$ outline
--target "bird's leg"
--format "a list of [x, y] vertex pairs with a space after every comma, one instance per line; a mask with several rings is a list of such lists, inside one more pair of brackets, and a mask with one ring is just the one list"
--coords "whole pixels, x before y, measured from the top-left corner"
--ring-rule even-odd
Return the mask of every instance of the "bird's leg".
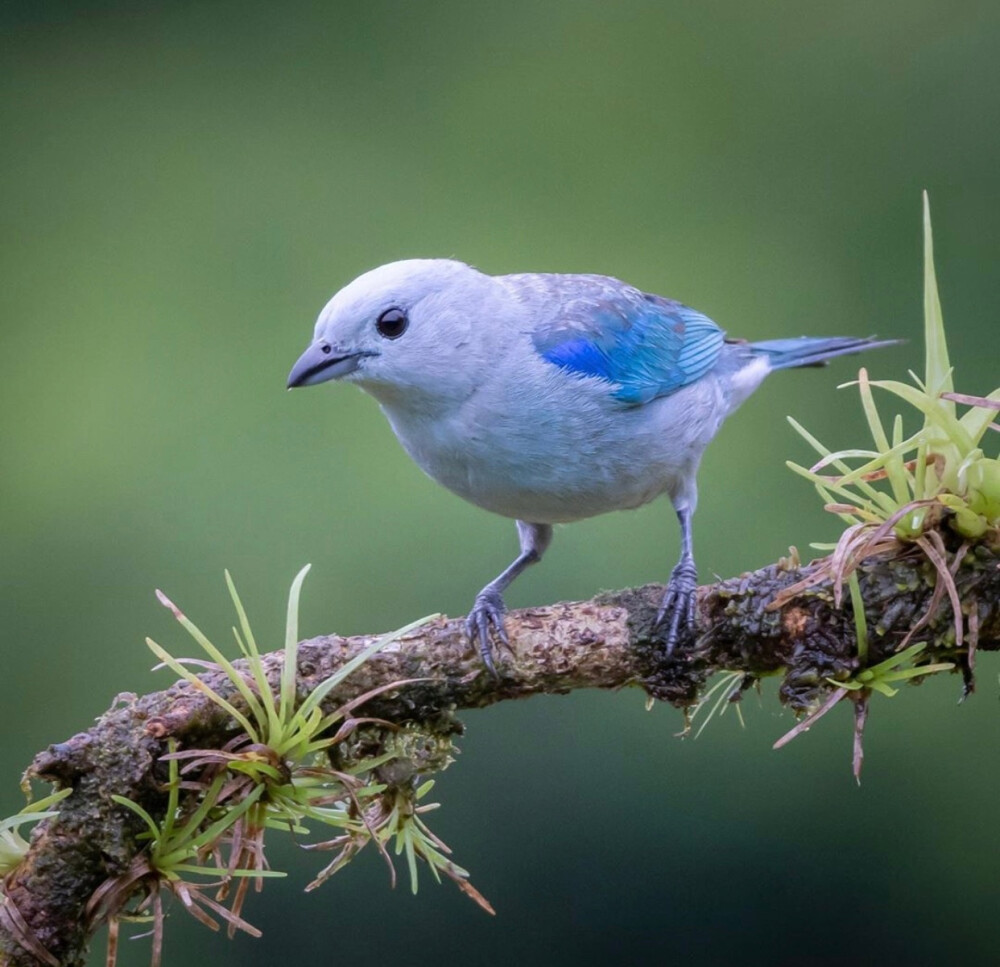
[[505, 570], [479, 592], [466, 622], [466, 631], [471, 642], [477, 644], [484, 663], [494, 677], [498, 677], [493, 658], [493, 645], [491, 637], [491, 629], [495, 630], [496, 636], [504, 645], [510, 646], [504, 627], [505, 605], [502, 594], [526, 567], [539, 561], [552, 539], [552, 525], [528, 523], [518, 520], [517, 524], [520, 546], [520, 554]]
[[695, 626], [695, 614], [697, 579], [697, 571], [693, 554], [692, 539], [692, 508], [683, 507], [676, 510], [681, 528], [681, 553], [679, 561], [671, 573], [655, 624], [660, 627], [669, 612], [669, 621], [664, 640], [668, 656], [672, 654], [677, 644], [681, 629], [693, 630]]

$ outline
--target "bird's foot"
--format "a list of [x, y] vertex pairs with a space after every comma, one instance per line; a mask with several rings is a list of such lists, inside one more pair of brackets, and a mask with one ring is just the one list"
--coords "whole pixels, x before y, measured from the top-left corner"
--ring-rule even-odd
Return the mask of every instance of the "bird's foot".
[[695, 626], [695, 616], [697, 581], [697, 572], [693, 562], [682, 560], [672, 571], [655, 623], [656, 627], [661, 627], [669, 615], [669, 621], [663, 639], [668, 657], [674, 652], [682, 631], [694, 632]]
[[509, 647], [509, 641], [505, 630], [504, 617], [507, 609], [500, 592], [488, 587], [478, 594], [473, 607], [466, 620], [466, 632], [472, 644], [477, 646], [485, 665], [494, 678], [500, 679], [494, 663], [494, 646], [492, 632], [503, 646]]

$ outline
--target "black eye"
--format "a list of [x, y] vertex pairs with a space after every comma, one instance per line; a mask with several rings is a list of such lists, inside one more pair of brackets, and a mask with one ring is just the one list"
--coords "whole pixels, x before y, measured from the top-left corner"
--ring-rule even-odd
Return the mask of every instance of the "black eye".
[[376, 323], [376, 328], [380, 335], [388, 339], [397, 339], [407, 330], [408, 320], [404, 312], [398, 308], [390, 308], [380, 315]]

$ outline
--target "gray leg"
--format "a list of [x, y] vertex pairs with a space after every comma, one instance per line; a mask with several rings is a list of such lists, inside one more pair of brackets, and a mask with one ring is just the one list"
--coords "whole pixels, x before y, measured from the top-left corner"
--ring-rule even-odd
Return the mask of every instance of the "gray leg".
[[692, 537], [692, 522], [693, 510], [689, 507], [683, 507], [676, 510], [681, 528], [681, 553], [679, 561], [672, 572], [656, 620], [657, 625], [662, 624], [669, 611], [670, 618], [664, 641], [668, 655], [673, 652], [677, 644], [682, 626], [689, 631], [694, 631], [697, 579], [697, 571], [693, 554]]
[[466, 622], [466, 631], [472, 643], [477, 643], [484, 663], [494, 677], [499, 677], [493, 661], [493, 644], [491, 638], [491, 629], [495, 630], [497, 638], [505, 645], [509, 645], [504, 626], [504, 616], [506, 609], [503, 599], [503, 593], [516, 578], [530, 565], [539, 561], [550, 543], [553, 531], [551, 525], [528, 523], [518, 520], [517, 524], [520, 546], [520, 554], [505, 570], [479, 592]]

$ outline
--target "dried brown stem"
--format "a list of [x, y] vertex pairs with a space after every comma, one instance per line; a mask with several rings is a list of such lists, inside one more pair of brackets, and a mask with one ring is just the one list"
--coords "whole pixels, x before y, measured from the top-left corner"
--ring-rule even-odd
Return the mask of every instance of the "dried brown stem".
[[[484, 707], [500, 701], [585, 688], [641, 687], [652, 697], [686, 708], [696, 702], [707, 679], [718, 670], [744, 671], [747, 683], [764, 674], [781, 673], [780, 700], [799, 712], [815, 710], [833, 695], [832, 681], [847, 681], [859, 668], [851, 605], [837, 609], [829, 579], [808, 583], [816, 565], [799, 568], [776, 565], [699, 590], [698, 639], [667, 658], [653, 626], [663, 587], [651, 586], [605, 594], [588, 601], [512, 612], [507, 619], [512, 652], [501, 661], [499, 681], [485, 673], [477, 653], [466, 644], [461, 621], [438, 620], [376, 655], [326, 698], [327, 712], [391, 682], [419, 679], [370, 697], [363, 713], [394, 723], [413, 722], [455, 729], [452, 710]], [[172, 737], [185, 749], [221, 749], [237, 735], [236, 723], [191, 685], [181, 682], [162, 692], [132, 698], [106, 712], [93, 727], [37, 755], [32, 775], [73, 790], [56, 818], [38, 826], [25, 861], [6, 878], [0, 898], [0, 964], [11, 967], [82, 964], [94, 925], [85, 914], [88, 902], [104, 881], [127, 871], [138, 855], [136, 818], [111, 800], [112, 793], [131, 798], [157, 817], [163, 813], [165, 767], [158, 763]], [[918, 622], [922, 622], [917, 640], [927, 641], [920, 661], [952, 661], [969, 677], [972, 655], [956, 644], [956, 630], [965, 620], [970, 646], [981, 652], [1000, 649], [1000, 557], [981, 546], [953, 562], [956, 595], [934, 595], [939, 572], [919, 551], [896, 548], [859, 566], [860, 583], [869, 630], [868, 663], [875, 664], [890, 656]], [[374, 639], [330, 635], [302, 642], [298, 654], [298, 691], [300, 699]], [[241, 696], [221, 673], [208, 671], [201, 677], [238, 707]], [[265, 656], [270, 682], [277, 687], [281, 653]], [[777, 596], [802, 581], [807, 588], [790, 600]], [[965, 618], [952, 615], [953, 601], [959, 601]]]

